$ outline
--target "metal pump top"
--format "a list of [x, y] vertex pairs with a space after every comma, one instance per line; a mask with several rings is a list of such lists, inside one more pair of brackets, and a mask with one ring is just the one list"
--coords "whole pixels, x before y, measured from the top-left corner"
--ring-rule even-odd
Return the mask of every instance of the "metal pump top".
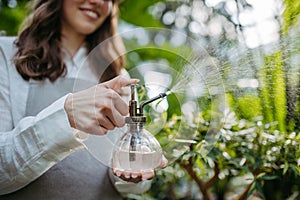
[[138, 105], [136, 92], [137, 93], [136, 89], [137, 85], [136, 84], [132, 84], [131, 87], [131, 99], [129, 102], [129, 110], [130, 116], [128, 117], [126, 117], [125, 122], [128, 123], [144, 123], [146, 122], [146, 118], [143, 114], [143, 110], [144, 106], [151, 103], [156, 100], [163, 98], [171, 93], [170, 91], [169, 91], [165, 93], [160, 93], [159, 95], [152, 98], [143, 102], [139, 105]]

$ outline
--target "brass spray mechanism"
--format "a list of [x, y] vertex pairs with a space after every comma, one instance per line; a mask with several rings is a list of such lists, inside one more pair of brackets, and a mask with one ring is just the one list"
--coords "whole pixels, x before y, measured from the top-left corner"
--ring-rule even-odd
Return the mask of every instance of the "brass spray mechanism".
[[136, 89], [137, 85], [131, 85], [131, 99], [129, 102], [129, 109], [130, 117], [127, 117], [126, 120], [127, 123], [133, 122], [134, 123], [140, 122], [145, 123], [146, 121], [146, 119], [144, 115], [143, 114], [143, 109], [145, 105], [152, 103], [152, 102], [165, 97], [170, 94], [171, 94], [171, 91], [168, 91], [164, 93], [160, 93], [160, 94], [154, 97], [143, 102], [139, 105], [138, 104], [137, 97], [137, 93]]

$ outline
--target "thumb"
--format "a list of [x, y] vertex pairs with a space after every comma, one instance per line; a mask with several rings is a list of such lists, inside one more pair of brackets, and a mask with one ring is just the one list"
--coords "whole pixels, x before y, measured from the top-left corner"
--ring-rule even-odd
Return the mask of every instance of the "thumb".
[[108, 81], [103, 83], [104, 86], [109, 88], [115, 90], [115, 91], [120, 89], [125, 86], [132, 84], [135, 84], [139, 82], [139, 80], [137, 79], [133, 79], [127, 78], [124, 76], [119, 75], [119, 76], [116, 77]]

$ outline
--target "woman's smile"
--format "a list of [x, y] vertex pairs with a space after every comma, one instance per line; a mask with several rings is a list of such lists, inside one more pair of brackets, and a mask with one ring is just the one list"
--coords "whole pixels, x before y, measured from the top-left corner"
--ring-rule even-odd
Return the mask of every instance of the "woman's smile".
[[93, 20], [98, 20], [101, 15], [100, 14], [100, 13], [92, 9], [84, 8], [80, 8], [80, 9], [83, 13], [84, 15]]
[[[62, 22], [63, 27], [62, 27], [64, 31], [73, 31], [79, 34], [87, 35], [90, 34], [100, 27], [111, 11], [112, 5], [112, 1], [93, 1], [64, 0], [63, 6], [63, 10], [64, 8]], [[66, 32], [63, 34], [71, 34]]]
[[[62, 42], [64, 47], [68, 46], [69, 48], [68, 50], [72, 56], [72, 54], [77, 51], [86, 36], [92, 33], [98, 29], [102, 25], [105, 20], [110, 14], [112, 9], [113, 3], [112, 1], [94, 0], [95, 1], [87, 0], [63, 0], [62, 25]], [[65, 44], [68, 43], [68, 45]]]

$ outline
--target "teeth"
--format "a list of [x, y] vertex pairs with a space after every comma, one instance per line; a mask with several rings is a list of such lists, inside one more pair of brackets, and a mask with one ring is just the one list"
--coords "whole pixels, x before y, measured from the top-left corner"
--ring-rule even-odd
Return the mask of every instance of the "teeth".
[[96, 13], [92, 11], [85, 11], [90, 17], [97, 18], [98, 17], [97, 13]]

